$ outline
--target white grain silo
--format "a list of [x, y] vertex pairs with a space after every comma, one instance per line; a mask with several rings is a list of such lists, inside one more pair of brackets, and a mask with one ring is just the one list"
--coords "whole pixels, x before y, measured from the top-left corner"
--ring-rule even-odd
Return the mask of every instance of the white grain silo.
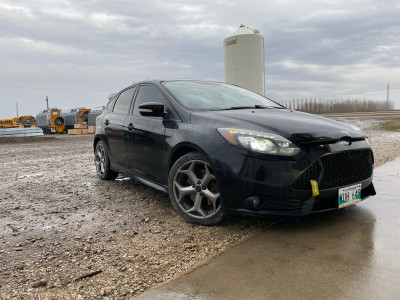
[[243, 25], [242, 24], [234, 34], [223, 41], [224, 53], [225, 77], [225, 82], [227, 83], [234, 84], [253, 91], [264, 96], [264, 41], [258, 30], [251, 30]]

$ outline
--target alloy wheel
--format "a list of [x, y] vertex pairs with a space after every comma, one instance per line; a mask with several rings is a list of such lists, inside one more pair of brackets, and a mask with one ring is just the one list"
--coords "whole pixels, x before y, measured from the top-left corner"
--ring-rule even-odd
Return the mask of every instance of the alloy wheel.
[[211, 168], [210, 164], [202, 160], [189, 160], [181, 165], [176, 172], [173, 181], [173, 195], [176, 202], [180, 209], [187, 215], [196, 219], [208, 219], [218, 213], [221, 208], [220, 197], [216, 180]]
[[98, 145], [97, 146], [97, 150], [95, 156], [95, 161], [96, 169], [99, 175], [104, 176], [105, 170], [105, 159], [106, 159], [104, 147], [100, 144]]

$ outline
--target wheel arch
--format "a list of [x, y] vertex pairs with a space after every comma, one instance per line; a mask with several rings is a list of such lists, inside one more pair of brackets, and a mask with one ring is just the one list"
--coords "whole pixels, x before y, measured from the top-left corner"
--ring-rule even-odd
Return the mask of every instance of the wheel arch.
[[194, 144], [190, 143], [183, 143], [176, 145], [172, 151], [171, 152], [168, 162], [168, 173], [167, 171], [168, 175], [172, 167], [179, 158], [191, 152], [198, 152], [203, 154], [208, 158], [209, 158], [206, 152], [200, 147]]
[[95, 152], [96, 148], [96, 147], [99, 141], [103, 141], [103, 143], [107, 146], [108, 146], [106, 142], [106, 138], [105, 140], [101, 135], [96, 135], [93, 142], [93, 149]]

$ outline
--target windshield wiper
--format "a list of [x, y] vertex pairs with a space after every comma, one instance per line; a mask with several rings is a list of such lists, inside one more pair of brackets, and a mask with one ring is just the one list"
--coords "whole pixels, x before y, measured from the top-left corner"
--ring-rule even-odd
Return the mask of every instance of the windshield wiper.
[[255, 105], [255, 108], [260, 108], [258, 109], [263, 108], [270, 108], [281, 109], [285, 109], [285, 107], [281, 106], [283, 107], [277, 106], [269, 106], [259, 105]]
[[249, 109], [269, 109], [273, 108], [280, 109], [284, 109], [285, 107], [270, 106], [260, 105], [256, 105], [252, 106], [233, 106], [229, 108], [224, 108], [212, 109], [213, 111], [216, 110], [216, 111], [221, 110], [232, 110]]
[[232, 106], [234, 107], [226, 108], [228, 110], [245, 109], [251, 109], [256, 107], [254, 106]]
[[227, 110], [244, 109], [264, 109], [277, 108], [279, 109], [284, 107], [271, 106], [261, 105], [255, 105], [253, 106], [236, 106], [228, 108], [227, 109]]

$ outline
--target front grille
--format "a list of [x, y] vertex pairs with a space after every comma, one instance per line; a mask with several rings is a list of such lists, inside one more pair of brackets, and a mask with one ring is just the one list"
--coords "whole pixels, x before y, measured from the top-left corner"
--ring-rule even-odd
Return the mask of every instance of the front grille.
[[368, 149], [363, 151], [352, 151], [344, 152], [323, 156], [321, 160], [324, 172], [322, 179], [319, 185], [321, 189], [333, 188], [347, 185], [359, 182], [367, 179], [371, 177], [373, 164], [372, 159], [372, 152]]
[[316, 180], [318, 181], [320, 175], [321, 169], [319, 162], [315, 162], [308, 168], [303, 172], [301, 176], [297, 179], [293, 185], [293, 188], [303, 190], [310, 190], [311, 188], [310, 180]]
[[322, 166], [322, 170], [318, 161], [313, 164], [297, 179], [293, 185], [293, 188], [304, 190], [311, 190], [310, 179], [319, 180], [320, 173], [323, 170], [323, 175], [319, 185], [319, 189], [326, 189], [349, 185], [360, 182], [369, 178], [372, 176], [373, 164], [373, 158], [371, 150], [362, 150], [360, 151], [349, 151], [324, 155], [320, 160]]

